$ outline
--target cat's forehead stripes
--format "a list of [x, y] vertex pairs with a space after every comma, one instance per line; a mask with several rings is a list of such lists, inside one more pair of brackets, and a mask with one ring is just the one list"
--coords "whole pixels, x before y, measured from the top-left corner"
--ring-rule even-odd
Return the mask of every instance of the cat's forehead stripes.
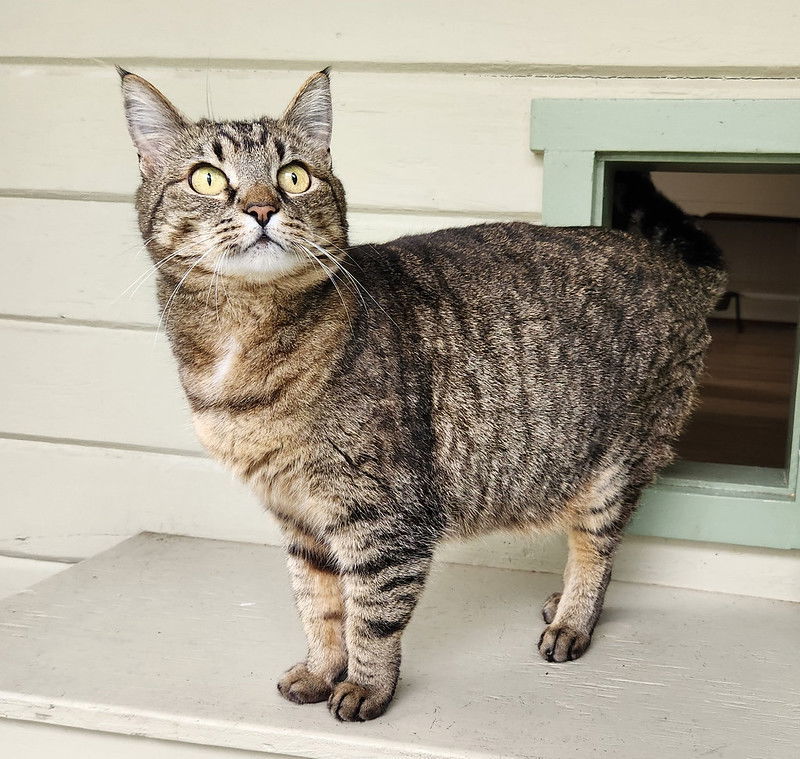
[[214, 135], [209, 144], [212, 151], [219, 161], [229, 160], [238, 152], [251, 152], [265, 149], [275, 154], [280, 162], [286, 154], [286, 146], [284, 141], [273, 132], [272, 126], [261, 121], [250, 122], [226, 122], [210, 124], [214, 129]]
[[259, 121], [236, 121], [232, 122], [224, 122], [218, 125], [218, 131], [223, 137], [227, 139], [236, 150], [253, 150], [267, 142], [269, 131], [265, 124]]

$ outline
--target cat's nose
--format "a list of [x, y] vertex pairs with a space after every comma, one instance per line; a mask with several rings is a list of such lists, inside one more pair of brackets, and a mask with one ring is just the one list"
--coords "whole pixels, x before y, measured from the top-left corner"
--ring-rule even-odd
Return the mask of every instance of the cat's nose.
[[277, 212], [276, 207], [272, 205], [252, 203], [245, 207], [244, 212], [257, 220], [262, 227], [265, 226], [273, 214]]

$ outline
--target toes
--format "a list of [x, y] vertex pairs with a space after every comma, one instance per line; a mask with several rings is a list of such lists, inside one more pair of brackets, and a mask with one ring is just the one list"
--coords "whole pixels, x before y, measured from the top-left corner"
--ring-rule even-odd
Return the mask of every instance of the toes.
[[304, 663], [300, 663], [285, 673], [278, 683], [278, 690], [288, 700], [298, 704], [315, 703], [326, 700], [331, 692], [331, 685], [321, 676], [310, 672], [306, 667]]
[[339, 721], [362, 721], [374, 719], [384, 713], [392, 697], [381, 697], [374, 693], [372, 689], [347, 681], [335, 685], [328, 701], [328, 706], [332, 715]]
[[552, 593], [545, 602], [542, 608], [542, 616], [546, 624], [551, 624], [554, 620], [560, 599], [562, 594], [560, 592]]
[[368, 695], [367, 689], [346, 681], [335, 686], [328, 702], [329, 709], [334, 717], [341, 721], [362, 721], [360, 710]]
[[541, 635], [538, 646], [540, 655], [547, 661], [557, 663], [577, 659], [585, 652], [589, 645], [591, 638], [587, 634], [564, 625], [548, 625]]

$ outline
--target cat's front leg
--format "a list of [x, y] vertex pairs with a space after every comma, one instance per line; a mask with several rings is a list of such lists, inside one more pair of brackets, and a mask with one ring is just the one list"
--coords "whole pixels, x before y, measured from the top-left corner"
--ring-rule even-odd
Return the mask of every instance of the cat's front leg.
[[360, 721], [372, 719], [383, 714], [393, 697], [399, 674], [401, 655], [401, 636], [412, 615], [422, 591], [429, 570], [433, 546], [409, 533], [406, 527], [393, 530], [365, 530], [359, 534], [342, 535], [333, 545], [343, 569], [342, 577], [345, 603], [345, 637], [348, 654], [347, 679], [334, 685], [328, 704], [332, 715], [341, 721]]
[[347, 667], [347, 655], [344, 639], [344, 606], [340, 575], [330, 550], [320, 541], [307, 533], [283, 525], [287, 540], [287, 564], [294, 592], [296, 604], [308, 642], [307, 658], [288, 670], [279, 681], [278, 689], [285, 698], [296, 703], [312, 703], [326, 700], [331, 693], [334, 682]]

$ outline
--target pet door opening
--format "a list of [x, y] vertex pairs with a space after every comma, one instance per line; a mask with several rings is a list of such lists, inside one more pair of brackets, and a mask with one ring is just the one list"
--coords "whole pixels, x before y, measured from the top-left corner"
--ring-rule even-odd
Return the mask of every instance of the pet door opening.
[[[795, 378], [798, 307], [800, 303], [800, 173], [733, 173], [653, 170], [651, 176], [657, 188], [696, 220], [697, 225], [711, 236], [723, 251], [729, 274], [728, 290], [709, 320], [712, 342], [701, 383], [700, 401], [677, 447], [680, 460], [777, 468], [787, 467]], [[626, 171], [653, 168], [639, 164], [623, 166]], [[608, 201], [614, 194], [605, 192], [608, 219]]]

